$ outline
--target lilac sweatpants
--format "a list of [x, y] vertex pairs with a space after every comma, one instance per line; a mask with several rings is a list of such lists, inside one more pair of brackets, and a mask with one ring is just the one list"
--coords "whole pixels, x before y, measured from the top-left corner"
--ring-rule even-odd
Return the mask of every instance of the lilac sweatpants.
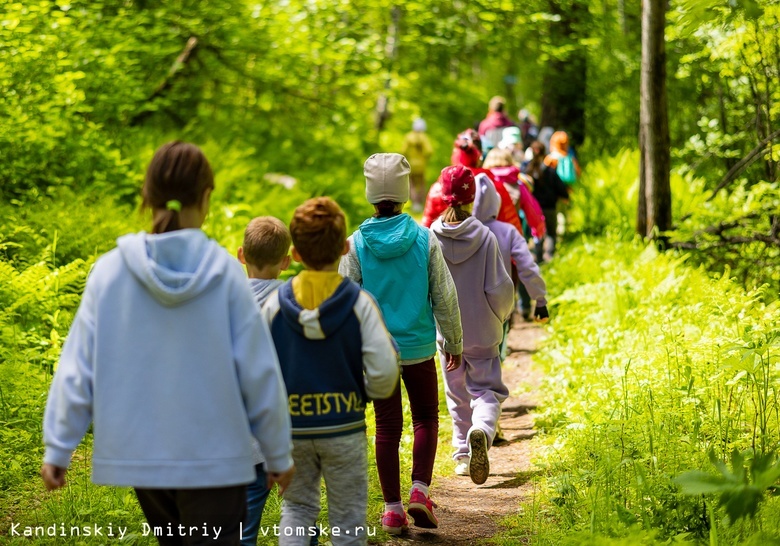
[[473, 429], [480, 429], [486, 433], [489, 448], [492, 444], [501, 410], [501, 404], [508, 396], [508, 390], [502, 381], [501, 370], [501, 361], [499, 356], [487, 359], [480, 359], [463, 355], [462, 366], [451, 372], [446, 372], [444, 355], [440, 352], [448, 410], [453, 420], [453, 438], [452, 443], [455, 448], [454, 460], [468, 455], [468, 434]]

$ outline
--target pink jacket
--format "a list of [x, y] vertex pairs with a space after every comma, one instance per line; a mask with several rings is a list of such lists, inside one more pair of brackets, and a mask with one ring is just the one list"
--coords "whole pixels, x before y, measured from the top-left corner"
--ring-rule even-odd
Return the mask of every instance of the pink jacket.
[[503, 183], [518, 210], [522, 210], [531, 229], [532, 235], [537, 238], [543, 238], [546, 232], [545, 219], [539, 204], [525, 184], [518, 180], [520, 173], [520, 169], [514, 165], [509, 166], [495, 167], [489, 169], [497, 182]]

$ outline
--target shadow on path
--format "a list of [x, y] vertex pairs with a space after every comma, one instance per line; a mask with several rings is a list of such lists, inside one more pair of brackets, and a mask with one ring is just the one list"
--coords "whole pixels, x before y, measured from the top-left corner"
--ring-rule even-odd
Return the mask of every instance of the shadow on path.
[[502, 407], [500, 423], [506, 442], [490, 449], [491, 472], [486, 484], [476, 485], [467, 477], [436, 474], [431, 492], [433, 500], [439, 505], [435, 512], [439, 520], [439, 528], [435, 530], [422, 530], [411, 525], [408, 532], [383, 543], [391, 545], [416, 544], [474, 545], [485, 542], [500, 531], [499, 519], [519, 512], [521, 503], [533, 494], [532, 480], [540, 473], [530, 463], [533, 446], [529, 440], [536, 434], [531, 413], [536, 407], [533, 390], [540, 383], [540, 376], [529, 366], [537, 343], [544, 335], [544, 331], [536, 325], [518, 321], [510, 331], [508, 341], [511, 351], [503, 366], [504, 380], [511, 394]]

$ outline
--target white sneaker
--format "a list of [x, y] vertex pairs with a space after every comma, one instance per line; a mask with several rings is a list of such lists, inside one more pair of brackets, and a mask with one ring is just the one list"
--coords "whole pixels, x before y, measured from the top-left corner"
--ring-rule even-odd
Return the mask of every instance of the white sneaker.
[[455, 474], [461, 476], [469, 476], [470, 458], [468, 456], [457, 459], [457, 463], [455, 469]]

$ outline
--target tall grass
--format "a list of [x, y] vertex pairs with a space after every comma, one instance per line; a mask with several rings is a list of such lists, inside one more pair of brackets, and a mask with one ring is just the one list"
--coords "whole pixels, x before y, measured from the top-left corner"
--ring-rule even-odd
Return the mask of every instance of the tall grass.
[[535, 423], [543, 433], [537, 462], [545, 471], [538, 508], [526, 512], [521, 523], [537, 530], [536, 543], [648, 544], [682, 540], [726, 544], [734, 544], [769, 536], [780, 538], [776, 499], [764, 500], [763, 490], [758, 492], [754, 519], [746, 508], [741, 519], [727, 510], [727, 500], [737, 498], [756, 484], [755, 477], [735, 478], [725, 496], [683, 494], [674, 479], [690, 469], [703, 471], [713, 483], [735, 450], [743, 454], [745, 467], [766, 454], [772, 462], [780, 440], [780, 407], [778, 403], [778, 354], [780, 339], [777, 324], [780, 303], [764, 304], [761, 289], [748, 292], [726, 275], [715, 280], [703, 270], [688, 266], [684, 257], [660, 254], [652, 247], [612, 238], [594, 240], [584, 237], [563, 250], [546, 271], [554, 320], [550, 336], [536, 359], [547, 377], [542, 388], [543, 405]]

